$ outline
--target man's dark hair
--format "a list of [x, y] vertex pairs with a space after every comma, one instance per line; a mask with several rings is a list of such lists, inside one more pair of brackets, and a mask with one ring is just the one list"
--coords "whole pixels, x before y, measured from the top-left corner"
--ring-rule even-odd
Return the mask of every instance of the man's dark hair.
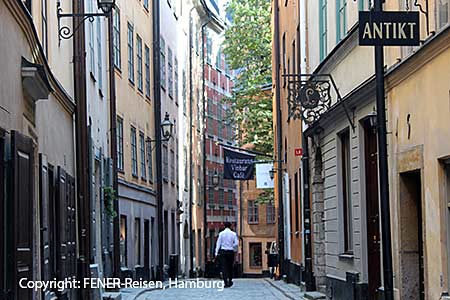
[[231, 229], [232, 225], [230, 222], [225, 222], [224, 224], [225, 228], [227, 228]]

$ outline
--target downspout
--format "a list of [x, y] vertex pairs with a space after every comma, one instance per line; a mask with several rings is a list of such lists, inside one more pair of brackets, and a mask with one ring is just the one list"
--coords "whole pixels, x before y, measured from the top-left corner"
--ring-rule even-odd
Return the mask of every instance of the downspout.
[[188, 128], [189, 136], [189, 198], [189, 248], [190, 258], [189, 277], [193, 274], [193, 258], [195, 254], [193, 251], [193, 245], [195, 237], [192, 236], [192, 229], [193, 231], [192, 220], [193, 220], [192, 216], [193, 208], [192, 210], [193, 194], [192, 189], [193, 185], [192, 166], [192, 125], [193, 127], [192, 110], [193, 88], [192, 84], [193, 80], [192, 67], [192, 63], [193, 27], [193, 22], [191, 13], [196, 7], [192, 7], [189, 14], [189, 130]]
[[[79, 244], [78, 267], [78, 275], [79, 281], [90, 277], [90, 213], [90, 198], [88, 182], [89, 177], [88, 162], [88, 141], [87, 122], [86, 67], [85, 34], [84, 21], [80, 18], [73, 18], [73, 24], [75, 29], [80, 24], [79, 30], [74, 33], [73, 41], [74, 69], [73, 67], [74, 77], [74, 93], [76, 104], [76, 135], [77, 169], [77, 198], [78, 220], [78, 240]], [[72, 0], [74, 14], [84, 14], [84, 1], [80, 0]], [[90, 290], [86, 288], [82, 288], [79, 295], [81, 299], [91, 300]]]
[[276, 114], [276, 123], [277, 157], [276, 161], [277, 167], [277, 185], [278, 207], [278, 238], [279, 260], [279, 264], [280, 274], [283, 274], [284, 248], [284, 216], [283, 193], [282, 153], [282, 124], [281, 101], [280, 90], [281, 92], [280, 83], [280, 43], [279, 39], [280, 35], [279, 12], [278, 1], [274, 0], [274, 44], [276, 76], [275, 80]]
[[157, 209], [158, 231], [158, 256], [157, 277], [159, 280], [163, 280], [164, 253], [163, 250], [164, 245], [163, 234], [164, 221], [163, 218], [163, 200], [162, 167], [161, 129], [161, 84], [160, 71], [161, 67], [160, 56], [160, 0], [153, 0], [153, 7], [152, 5], [153, 13], [153, 62], [154, 60], [153, 70], [154, 86], [153, 84], [154, 98], [154, 122], [156, 159], [156, 195]]
[[110, 147], [112, 163], [112, 174], [113, 188], [115, 192], [116, 200], [114, 203], [114, 210], [117, 214], [113, 221], [113, 271], [114, 277], [119, 278], [120, 276], [120, 239], [119, 208], [118, 180], [117, 167], [117, 141], [116, 102], [115, 79], [114, 51], [113, 38], [113, 11], [111, 11], [108, 17], [108, 38], [109, 42], [108, 46], [109, 50], [109, 78], [110, 84], [109, 88], [110, 98], [110, 113], [111, 143]]
[[206, 234], [208, 230], [207, 221], [207, 215], [206, 192], [206, 181], [207, 177], [206, 168], [206, 125], [205, 127], [206, 121], [206, 109], [205, 111], [206, 106], [205, 89], [206, 91], [205, 82], [206, 78], [205, 65], [205, 44], [204, 46], [205, 38], [205, 28], [209, 23], [212, 19], [208, 13], [208, 18], [202, 25], [202, 44], [201, 42], [202, 48], [202, 99], [203, 119], [202, 138], [203, 142], [202, 146], [203, 156], [203, 190], [204, 196], [203, 194], [204, 199], [203, 204], [203, 214], [204, 228], [203, 232], [204, 242], [204, 258], [205, 258], [204, 262], [206, 267], [207, 253], [208, 249], [206, 241]]

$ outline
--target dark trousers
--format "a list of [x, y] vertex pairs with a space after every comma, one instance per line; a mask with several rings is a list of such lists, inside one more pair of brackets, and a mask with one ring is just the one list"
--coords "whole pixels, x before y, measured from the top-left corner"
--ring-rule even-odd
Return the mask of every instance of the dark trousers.
[[221, 259], [222, 267], [223, 279], [226, 286], [228, 286], [232, 284], [233, 274], [234, 256], [235, 254], [233, 250], [221, 250]]

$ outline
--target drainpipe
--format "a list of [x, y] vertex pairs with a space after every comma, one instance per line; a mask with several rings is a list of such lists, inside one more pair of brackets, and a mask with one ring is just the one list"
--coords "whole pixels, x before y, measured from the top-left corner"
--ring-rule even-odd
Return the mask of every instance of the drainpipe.
[[163, 216], [163, 194], [162, 171], [161, 123], [161, 85], [160, 70], [161, 66], [160, 57], [160, 0], [153, 0], [153, 58], [154, 64], [153, 73], [154, 83], [153, 87], [154, 93], [154, 123], [155, 139], [156, 143], [155, 147], [156, 155], [156, 195], [157, 209], [158, 231], [158, 258], [157, 277], [159, 280], [163, 280], [164, 253], [163, 252], [164, 243], [163, 234], [164, 223]]
[[110, 84], [109, 88], [110, 98], [110, 118], [111, 138], [110, 136], [111, 143], [110, 147], [112, 163], [112, 175], [113, 187], [117, 201], [114, 201], [114, 209], [117, 214], [113, 221], [113, 273], [115, 278], [120, 278], [120, 226], [119, 222], [120, 218], [119, 210], [117, 161], [117, 139], [116, 124], [117, 126], [116, 117], [117, 113], [116, 108], [115, 73], [113, 35], [113, 11], [111, 11], [108, 17], [108, 33], [109, 69], [109, 78]]
[[276, 122], [277, 158], [276, 162], [277, 164], [277, 183], [278, 209], [278, 238], [279, 260], [279, 265], [280, 273], [283, 274], [284, 248], [284, 216], [283, 193], [282, 155], [282, 121], [280, 87], [280, 68], [279, 70], [280, 62], [280, 44], [279, 39], [280, 35], [279, 12], [278, 1], [274, 1], [274, 44], [276, 76], [275, 80], [276, 112]]
[[[204, 224], [203, 237], [205, 237], [208, 230], [207, 217], [206, 189], [206, 181], [207, 177], [206, 168], [206, 128], [205, 123], [206, 125], [206, 104], [205, 89], [206, 91], [205, 83], [206, 79], [205, 64], [205, 44], [204, 46], [205, 38], [205, 29], [211, 20], [209, 15], [208, 18], [202, 25], [202, 33], [201, 31], [202, 39], [202, 44], [201, 42], [202, 48], [202, 98], [203, 120], [202, 137], [203, 143], [202, 147], [203, 157], [203, 187], [204, 196], [203, 194], [204, 199], [203, 204], [203, 218]], [[204, 240], [204, 259], [205, 257], [204, 263], [206, 268], [206, 263], [208, 247], [207, 248], [206, 237]]]
[[195, 8], [196, 7], [192, 7], [189, 13], [189, 130], [188, 128], [189, 135], [189, 238], [189, 251], [190, 255], [189, 268], [189, 278], [193, 273], [193, 258], [195, 254], [193, 251], [193, 245], [195, 237], [192, 235], [193, 227], [192, 223], [193, 217], [192, 219], [193, 208], [192, 210], [193, 197], [192, 186], [193, 188], [192, 163], [192, 146], [193, 142], [192, 135], [193, 122], [192, 113], [193, 85], [192, 87], [193, 79], [192, 69], [193, 33], [193, 26], [192, 13]]
[[[79, 30], [75, 32], [73, 40], [74, 70], [74, 93], [76, 104], [76, 142], [77, 164], [77, 197], [78, 219], [78, 239], [79, 245], [78, 268], [79, 280], [90, 277], [90, 213], [89, 175], [88, 162], [88, 142], [87, 119], [86, 74], [86, 68], [85, 33], [84, 24], [80, 24], [84, 22], [82, 18], [73, 18], [73, 27], [80, 25]], [[80, 14], [84, 13], [84, 1], [80, 0], [73, 0], [73, 7], [74, 13]], [[82, 288], [79, 294], [80, 299], [87, 300], [91, 299], [90, 290]]]

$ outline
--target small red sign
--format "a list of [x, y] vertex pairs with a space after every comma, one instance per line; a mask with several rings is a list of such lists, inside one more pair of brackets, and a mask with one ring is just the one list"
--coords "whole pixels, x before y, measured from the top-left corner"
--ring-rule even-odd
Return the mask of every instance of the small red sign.
[[301, 148], [295, 148], [294, 153], [295, 151], [295, 156], [302, 156], [303, 153], [303, 149]]

